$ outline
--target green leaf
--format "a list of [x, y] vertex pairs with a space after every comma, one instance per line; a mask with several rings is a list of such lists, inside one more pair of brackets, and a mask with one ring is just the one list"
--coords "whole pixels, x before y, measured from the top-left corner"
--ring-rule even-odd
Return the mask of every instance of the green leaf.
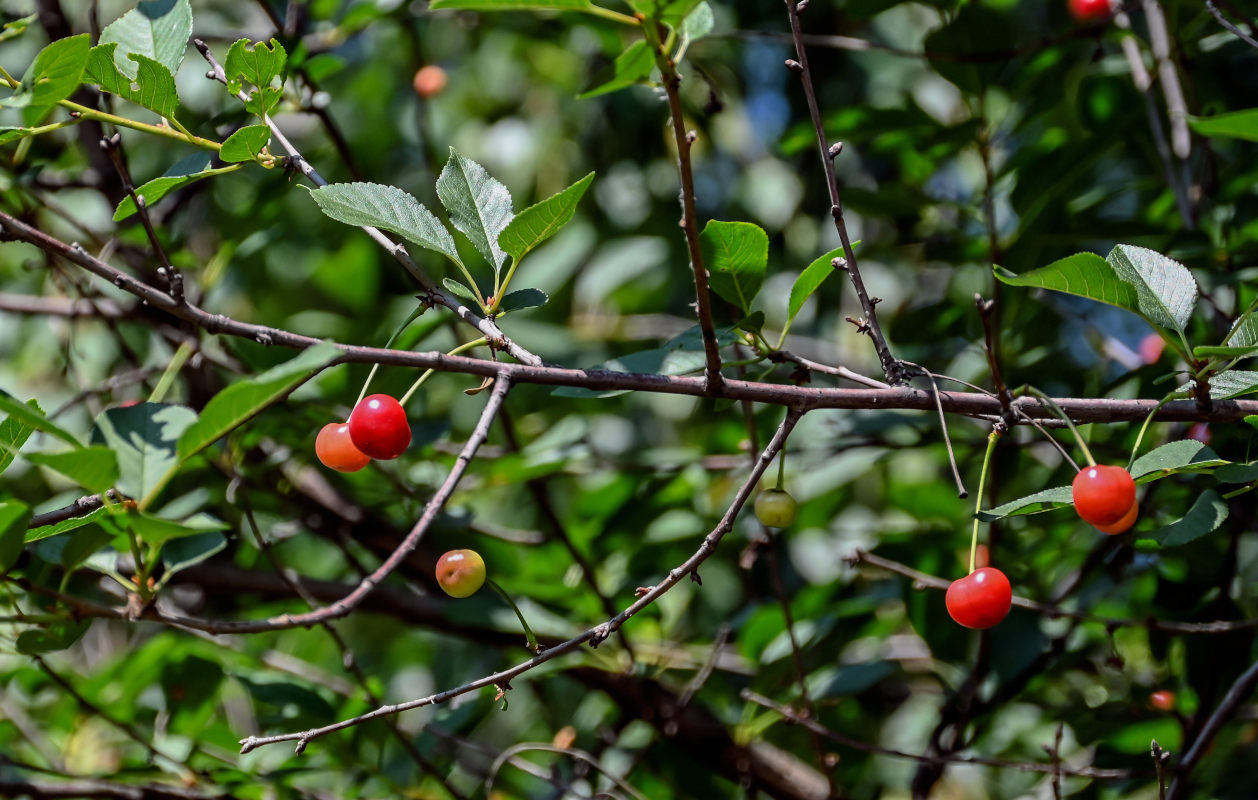
[[428, 7], [433, 10], [461, 10], [487, 12], [498, 11], [507, 11], [564, 10], [583, 11], [592, 7], [592, 3], [587, 0], [432, 0]]
[[491, 176], [477, 163], [465, 158], [451, 147], [448, 160], [436, 183], [437, 195], [448, 212], [452, 225], [465, 235], [498, 273], [505, 262], [506, 255], [499, 243], [499, 237], [513, 219], [512, 198], [505, 186]]
[[58, 453], [43, 453], [29, 454], [25, 456], [28, 461], [47, 467], [65, 476], [80, 486], [96, 493], [104, 492], [113, 486], [119, 477], [119, 470], [116, 456], [112, 450], [103, 446], [91, 446]]
[[116, 453], [120, 475], [116, 485], [124, 494], [136, 500], [141, 508], [146, 508], [178, 468], [176, 445], [183, 432], [196, 422], [197, 416], [193, 410], [183, 406], [143, 403], [135, 406], [106, 409], [97, 419], [92, 441], [108, 445]]
[[266, 125], [253, 125], [240, 128], [225, 140], [219, 153], [220, 160], [230, 163], [250, 161], [254, 160], [269, 143], [271, 136], [271, 129]]
[[[0, 473], [3, 473], [14, 460], [19, 452], [36, 428], [29, 420], [19, 417], [8, 416], [0, 424]], [[27, 403], [28, 409], [42, 418], [43, 414], [36, 400], [32, 399]]]
[[715, 28], [715, 20], [713, 10], [707, 2], [701, 2], [685, 16], [678, 29], [678, 33], [681, 39], [686, 42], [692, 42], [707, 36]]
[[[209, 168], [213, 155], [203, 152], [196, 152], [182, 159], [172, 166], [164, 175], [147, 182], [136, 189], [136, 194], [143, 197], [146, 207], [151, 207], [169, 193], [206, 178], [235, 171], [238, 167]], [[114, 214], [114, 221], [121, 221], [136, 213], [137, 209], [131, 197], [127, 196], [119, 204]]]
[[42, 526], [28, 530], [25, 535], [25, 542], [30, 543], [76, 530], [95, 523], [102, 517], [108, 514], [121, 513], [121, 505], [98, 507], [86, 515], [66, 519], [54, 524]]
[[1166, 547], [1180, 546], [1196, 540], [1216, 530], [1228, 516], [1227, 504], [1214, 490], [1206, 490], [1199, 496], [1184, 517], [1169, 525], [1151, 532], [1138, 534], [1137, 538], [1142, 541], [1150, 540]]
[[117, 65], [116, 43], [106, 43], [93, 48], [89, 53], [84, 78], [87, 82], [100, 86], [103, 91], [116, 95], [149, 109], [166, 118], [174, 118], [178, 103], [177, 91], [172, 73], [165, 65], [142, 54], [134, 54], [125, 59], [135, 65], [131, 72], [121, 71]]
[[442, 282], [446, 289], [456, 296], [472, 303], [479, 303], [473, 291], [461, 282], [452, 278], [446, 277]]
[[713, 220], [708, 222], [699, 238], [709, 275], [709, 284], [712, 290], [728, 301], [737, 305], [746, 313], [750, 313], [752, 302], [762, 286], [768, 259], [768, 236], [759, 226], [746, 222], [725, 222]]
[[629, 0], [629, 5], [635, 10], [645, 15], [648, 19], [655, 20], [674, 28], [697, 7], [701, 0]]
[[1072, 489], [1068, 486], [1051, 488], [1014, 500], [991, 509], [979, 511], [976, 516], [982, 521], [989, 522], [1010, 516], [1040, 513], [1073, 503]]
[[1171, 442], [1156, 448], [1135, 460], [1130, 469], [1131, 476], [1137, 479], [1151, 475], [1147, 482], [1178, 473], [1205, 471], [1230, 463], [1219, 458], [1213, 450], [1199, 441], [1187, 439]]
[[183, 432], [178, 441], [178, 454], [181, 461], [193, 455], [236, 428], [269, 406], [283, 398], [341, 356], [341, 349], [329, 343], [322, 343], [304, 351], [296, 357], [253, 378], [237, 382], [215, 395], [207, 404], [196, 422]]
[[544, 306], [549, 301], [549, 296], [544, 292], [535, 288], [529, 288], [511, 292], [504, 296], [499, 305], [498, 310], [503, 313]]
[[330, 184], [311, 191], [311, 195], [325, 215], [342, 223], [359, 226], [371, 226], [396, 233], [416, 244], [444, 255], [456, 264], [462, 265], [454, 240], [448, 229], [425, 207], [412, 196], [395, 186], [358, 182]]
[[28, 69], [17, 92], [3, 101], [3, 105], [15, 107], [30, 106], [50, 106], [69, 97], [80, 85], [91, 44], [89, 34], [85, 33], [54, 41], [40, 51]]
[[1188, 124], [1196, 132], [1205, 136], [1237, 138], [1250, 141], [1258, 141], [1258, 109], [1246, 109], [1207, 117], [1188, 116]]
[[157, 517], [136, 511], [130, 515], [132, 529], [146, 544], [160, 549], [166, 542], [207, 533], [225, 530], [229, 527], [226, 523], [207, 514], [198, 514], [181, 522]]
[[1009, 285], [1040, 288], [1084, 297], [1139, 313], [1139, 298], [1135, 288], [1122, 280], [1110, 263], [1093, 253], [1080, 253], [1059, 260], [1048, 265], [1019, 275], [997, 266], [993, 267], [997, 279]]
[[25, 32], [30, 25], [38, 20], [38, 14], [33, 14], [5, 23], [0, 30], [0, 42], [7, 41], [16, 38]]
[[595, 173], [591, 172], [575, 183], [551, 197], [525, 209], [511, 220], [498, 237], [499, 246], [517, 263], [530, 251], [552, 236], [571, 220], [579, 202], [593, 180]]
[[162, 579], [163, 585], [174, 574], [204, 561], [226, 548], [228, 540], [216, 530], [176, 539], [162, 548], [161, 559], [165, 569]]
[[761, 310], [757, 310], [735, 324], [740, 330], [757, 335], [761, 335], [766, 319], [765, 313]]
[[590, 83], [592, 87], [579, 95], [579, 99], [586, 99], [617, 91], [644, 82], [650, 75], [655, 65], [654, 55], [645, 41], [639, 40], [630, 45], [607, 67], [596, 74]]
[[47, 419], [37, 404], [32, 401], [28, 404], [23, 404], [4, 391], [0, 390], [0, 412], [7, 412], [11, 419], [33, 428], [50, 434], [75, 447], [81, 446], [81, 442], [74, 435]]
[[0, 126], [0, 145], [23, 138], [27, 136], [34, 135], [39, 129], [31, 127]]
[[1139, 313], [1153, 323], [1182, 332], [1187, 325], [1197, 301], [1198, 289], [1192, 274], [1181, 264], [1152, 250], [1135, 246], [1119, 244], [1113, 249], [1106, 260], [1114, 269], [1119, 278], [1134, 288], [1138, 296]]
[[836, 272], [832, 262], [836, 258], [842, 258], [845, 250], [841, 247], [832, 250], [814, 260], [798, 277], [792, 287], [788, 302], [788, 324], [793, 321], [807, 300], [822, 284], [830, 276]]
[[1200, 359], [1218, 358], [1231, 359], [1248, 358], [1258, 354], [1258, 315], [1250, 308], [1236, 321], [1220, 346], [1200, 346], [1193, 349], [1193, 356]]
[[25, 655], [36, 655], [64, 650], [70, 647], [82, 637], [91, 625], [92, 618], [88, 617], [81, 620], [53, 622], [44, 628], [27, 630], [18, 635], [15, 645], [18, 652]]
[[[1258, 372], [1239, 370], [1225, 370], [1210, 377], [1209, 382], [1211, 400], [1227, 400], [1258, 392]], [[1179, 391], [1183, 392], [1191, 389], [1197, 384], [1190, 382], [1180, 386]]]
[[254, 43], [247, 39], [239, 39], [231, 45], [224, 62], [224, 72], [232, 87], [233, 92], [241, 90], [235, 83], [241, 78], [257, 88], [269, 88], [274, 79], [282, 75], [287, 61], [287, 52], [277, 39], [272, 38], [269, 43], [260, 42]]
[[137, 72], [126, 56], [133, 53], [141, 55], [160, 63], [173, 75], [181, 64], [193, 26], [192, 11], [188, 0], [142, 0], [135, 8], [113, 22], [101, 32], [100, 44], [118, 43], [118, 50], [114, 57], [118, 70], [134, 80]]
[[0, 574], [7, 573], [17, 562], [24, 545], [26, 530], [32, 516], [30, 509], [19, 501], [0, 502]]
[[1219, 482], [1233, 484], [1250, 483], [1258, 480], [1258, 463], [1250, 463], [1248, 464], [1227, 464], [1215, 471], [1214, 476]]

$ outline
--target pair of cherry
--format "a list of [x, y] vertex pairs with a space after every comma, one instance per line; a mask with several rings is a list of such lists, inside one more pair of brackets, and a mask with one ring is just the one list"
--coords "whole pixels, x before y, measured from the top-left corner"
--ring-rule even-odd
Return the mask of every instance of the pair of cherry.
[[325, 466], [341, 472], [355, 472], [366, 466], [372, 459], [387, 460], [396, 458], [405, 452], [411, 441], [411, 429], [404, 410], [395, 398], [382, 394], [374, 394], [363, 399], [356, 405], [346, 423], [329, 423], [322, 428], [317, 436], [315, 446], [316, 455]]
[[[1076, 510], [1081, 518], [1107, 534], [1117, 534], [1128, 530], [1135, 522], [1138, 512], [1134, 480], [1125, 468], [1114, 466], [1092, 466], [1079, 471], [1072, 483], [1072, 496]], [[948, 611], [955, 621], [967, 628], [982, 629], [990, 628], [1005, 618], [1011, 606], [1012, 595], [1010, 583], [1004, 573], [994, 567], [983, 567], [949, 585], [945, 598]]]

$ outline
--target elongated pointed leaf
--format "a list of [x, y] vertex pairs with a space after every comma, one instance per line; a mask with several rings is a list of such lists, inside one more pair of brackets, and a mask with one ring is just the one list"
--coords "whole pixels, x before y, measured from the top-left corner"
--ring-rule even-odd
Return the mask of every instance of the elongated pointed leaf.
[[271, 137], [271, 131], [268, 125], [253, 125], [240, 128], [225, 140], [218, 156], [225, 162], [231, 163], [249, 161], [255, 159], [268, 144]]
[[591, 81], [591, 88], [580, 94], [578, 98], [587, 99], [617, 91], [644, 82], [650, 75], [655, 65], [654, 56], [646, 42], [639, 40], [630, 45], [606, 68], [597, 73]]
[[1059, 260], [1043, 267], [1020, 274], [1015, 274], [997, 266], [993, 268], [997, 279], [1010, 285], [1045, 289], [1084, 297], [1119, 307], [1140, 314], [1139, 299], [1135, 288], [1122, 280], [1111, 265], [1104, 259], [1094, 253], [1079, 253]]
[[1190, 543], [1216, 530], [1226, 520], [1228, 513], [1227, 503], [1213, 490], [1206, 490], [1198, 497], [1189, 510], [1182, 518], [1167, 526], [1151, 532], [1137, 534], [1140, 541], [1152, 541], [1164, 547], [1173, 547]]
[[133, 67], [130, 73], [121, 72], [117, 66], [117, 43], [112, 42], [92, 48], [88, 56], [84, 76], [84, 81], [100, 86], [102, 90], [128, 100], [149, 109], [166, 118], [173, 118], [177, 109], [178, 97], [173, 75], [167, 67], [158, 61], [141, 54], [133, 54], [125, 58]]
[[17, 92], [3, 101], [3, 105], [15, 107], [34, 106], [49, 106], [69, 97], [80, 85], [91, 45], [89, 34], [81, 34], [54, 41], [39, 52], [27, 71]]
[[1197, 301], [1198, 290], [1195, 280], [1187, 268], [1175, 261], [1152, 250], [1130, 245], [1117, 245], [1106, 259], [1113, 267], [1119, 278], [1134, 288], [1137, 293], [1140, 314], [1156, 324], [1182, 332], [1187, 325]]
[[[168, 194], [198, 181], [234, 171], [240, 167], [234, 166], [211, 169], [212, 157], [209, 153], [199, 152], [190, 155], [176, 163], [163, 175], [147, 182], [136, 189], [136, 194], [144, 198], [146, 207], [153, 205]], [[136, 204], [128, 195], [119, 204], [114, 214], [114, 221], [122, 221], [137, 212]]]
[[700, 240], [712, 290], [728, 301], [737, 305], [746, 313], [750, 313], [750, 307], [763, 283], [768, 257], [768, 236], [762, 229], [752, 223], [742, 222], [725, 222], [712, 220], [706, 225], [700, 236]]
[[77, 447], [82, 445], [74, 435], [47, 419], [42, 411], [36, 403], [24, 404], [18, 401], [7, 393], [0, 391], [0, 411], [9, 414], [12, 419], [49, 434], [73, 446]]
[[300, 355], [257, 376], [234, 384], [215, 395], [204, 408], [196, 422], [183, 432], [178, 441], [178, 457], [183, 460], [208, 446], [269, 406], [285, 397], [296, 388], [341, 356], [340, 348], [326, 343], [305, 350]]
[[451, 292], [455, 296], [472, 303], [478, 303], [475, 293], [469, 287], [457, 280], [447, 277], [442, 282], [446, 289]]
[[506, 11], [565, 10], [582, 11], [591, 7], [592, 3], [587, 0], [432, 0], [428, 7], [433, 10], [462, 10], [486, 12], [497, 11]]
[[130, 515], [131, 527], [146, 544], [159, 548], [167, 542], [172, 540], [225, 530], [230, 526], [207, 514], [199, 514], [182, 521], [169, 520], [142, 513], [134, 513]]
[[575, 183], [551, 197], [525, 209], [510, 222], [498, 237], [500, 247], [518, 263], [527, 253], [552, 236], [571, 220], [578, 204], [594, 177], [593, 171]]
[[1258, 109], [1246, 109], [1207, 117], [1188, 117], [1188, 124], [1196, 132], [1205, 136], [1235, 138], [1251, 141], [1258, 141]]
[[543, 306], [548, 302], [549, 298], [545, 292], [535, 288], [529, 288], [511, 292], [504, 296], [499, 306], [499, 311], [504, 313]]
[[196, 421], [197, 415], [193, 410], [183, 406], [142, 403], [132, 407], [107, 409], [97, 419], [92, 441], [106, 445], [116, 453], [120, 475], [116, 485], [126, 496], [135, 499], [143, 509], [155, 498], [157, 493], [173, 475], [178, 466], [176, 446], [180, 436]]
[[798, 277], [792, 287], [788, 302], [788, 323], [794, 319], [810, 296], [836, 271], [833, 265], [833, 260], [844, 256], [844, 251], [841, 247], [830, 251], [814, 260]]
[[[27, 418], [8, 416], [0, 424], [0, 473], [3, 473], [14, 460], [23, 446], [36, 429]], [[27, 404], [31, 411], [42, 417], [43, 413], [36, 400], [32, 399]]]
[[136, 77], [136, 66], [126, 57], [133, 53], [148, 57], [162, 64], [173, 75], [181, 64], [192, 30], [192, 11], [188, 0], [142, 0], [136, 7], [106, 27], [101, 33], [100, 44], [117, 43], [118, 49], [115, 55], [115, 62], [119, 71], [132, 78]]
[[333, 184], [311, 191], [311, 195], [325, 215], [342, 223], [359, 226], [372, 226], [399, 234], [411, 242], [444, 255], [456, 264], [462, 264], [453, 238], [448, 229], [425, 207], [412, 196], [397, 187], [362, 182]]
[[1213, 450], [1199, 441], [1187, 439], [1167, 443], [1143, 455], [1135, 460], [1130, 469], [1131, 475], [1142, 483], [1147, 481], [1138, 479], [1147, 477], [1152, 480], [1179, 473], [1207, 471], [1230, 462], [1219, 458]]
[[165, 568], [163, 584], [174, 574], [204, 561], [226, 548], [228, 540], [218, 531], [210, 531], [175, 539], [162, 548], [161, 558]]
[[37, 655], [64, 650], [70, 647], [84, 635], [92, 623], [92, 617], [79, 620], [54, 622], [43, 628], [26, 630], [18, 635], [15, 644], [17, 651], [25, 655]]
[[[1258, 372], [1237, 370], [1227, 370], [1210, 377], [1209, 381], [1210, 389], [1210, 395], [1213, 400], [1227, 400], [1258, 392]], [[1180, 391], [1187, 391], [1194, 387], [1194, 383], [1186, 383], [1180, 386]]]
[[109, 507], [100, 507], [82, 516], [72, 517], [53, 524], [33, 528], [27, 531], [25, 537], [25, 542], [30, 543], [62, 534], [93, 524], [106, 515], [120, 513], [119, 506]]
[[449, 158], [436, 183], [437, 194], [446, 209], [455, 228], [464, 234], [497, 272], [504, 264], [507, 255], [499, 244], [499, 237], [513, 219], [512, 197], [506, 187], [487, 173], [484, 168], [450, 148]]
[[32, 515], [30, 509], [25, 505], [16, 501], [0, 502], [0, 574], [7, 573], [17, 562], [24, 545], [26, 530]]
[[1006, 503], [996, 507], [978, 512], [977, 516], [980, 520], [989, 522], [1009, 516], [1033, 514], [1072, 504], [1073, 500], [1071, 487], [1066, 486], [1047, 489]]
[[116, 457], [113, 451], [103, 446], [90, 446], [59, 453], [35, 453], [24, 456], [28, 461], [51, 469], [63, 475], [89, 491], [97, 493], [103, 492], [112, 487], [119, 478], [119, 470]]
[[1193, 349], [1194, 357], [1203, 359], [1216, 358], [1238, 359], [1251, 357], [1258, 354], [1258, 316], [1252, 309], [1247, 311], [1236, 321], [1220, 346], [1200, 346]]

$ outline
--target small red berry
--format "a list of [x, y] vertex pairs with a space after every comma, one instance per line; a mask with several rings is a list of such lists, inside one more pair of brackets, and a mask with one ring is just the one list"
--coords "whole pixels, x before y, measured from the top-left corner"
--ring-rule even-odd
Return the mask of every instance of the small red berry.
[[426, 100], [444, 91], [448, 81], [447, 73], [442, 67], [435, 65], [426, 65], [418, 70], [413, 77], [413, 88], [418, 95]]
[[991, 567], [984, 567], [976, 570], [964, 578], [954, 581], [948, 588], [945, 599], [948, 612], [957, 623], [967, 628], [984, 629], [992, 627], [1005, 618], [1011, 607], [1012, 593], [1010, 583], [1002, 571]]
[[366, 466], [371, 459], [354, 446], [350, 436], [348, 423], [329, 423], [322, 428], [316, 437], [315, 450], [317, 457], [324, 466], [342, 472], [355, 472]]
[[1211, 434], [1207, 423], [1196, 423], [1187, 430], [1187, 438], [1192, 439], [1207, 445], [1211, 442]]
[[1108, 0], [1068, 0], [1068, 10], [1075, 19], [1082, 22], [1108, 17], [1112, 13]]
[[486, 568], [483, 559], [477, 552], [467, 549], [447, 551], [439, 559], [436, 566], [436, 577], [439, 584], [446, 593], [457, 598], [465, 598], [479, 590], [486, 580]]
[[1130, 529], [1134, 524], [1138, 515], [1138, 504], [1133, 502], [1127, 513], [1118, 521], [1110, 525], [1095, 525], [1096, 528], [1102, 532], [1111, 535], [1120, 534]]
[[1150, 705], [1155, 709], [1162, 711], [1170, 711], [1174, 708], [1175, 702], [1175, 693], [1167, 690], [1160, 690], [1152, 693], [1149, 699]]
[[351, 413], [348, 423], [349, 432], [353, 445], [364, 454], [374, 459], [387, 460], [396, 458], [405, 452], [411, 441], [411, 430], [404, 410], [397, 400], [388, 395], [376, 394], [367, 397], [360, 401]]
[[1095, 526], [1112, 526], [1125, 518], [1135, 503], [1135, 483], [1129, 472], [1123, 467], [1102, 465], [1083, 468], [1072, 481], [1072, 496], [1078, 515], [1085, 521]]

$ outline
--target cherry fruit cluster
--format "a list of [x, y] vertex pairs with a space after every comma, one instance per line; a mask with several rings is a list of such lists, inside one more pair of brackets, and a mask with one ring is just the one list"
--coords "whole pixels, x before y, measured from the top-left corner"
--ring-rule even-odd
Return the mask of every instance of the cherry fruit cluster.
[[346, 423], [329, 423], [322, 428], [316, 438], [315, 447], [316, 456], [326, 467], [343, 472], [355, 472], [366, 466], [372, 459], [383, 460], [395, 459], [405, 451], [411, 442], [412, 435], [405, 411], [397, 400], [389, 395], [375, 394], [364, 398], [357, 404]]

